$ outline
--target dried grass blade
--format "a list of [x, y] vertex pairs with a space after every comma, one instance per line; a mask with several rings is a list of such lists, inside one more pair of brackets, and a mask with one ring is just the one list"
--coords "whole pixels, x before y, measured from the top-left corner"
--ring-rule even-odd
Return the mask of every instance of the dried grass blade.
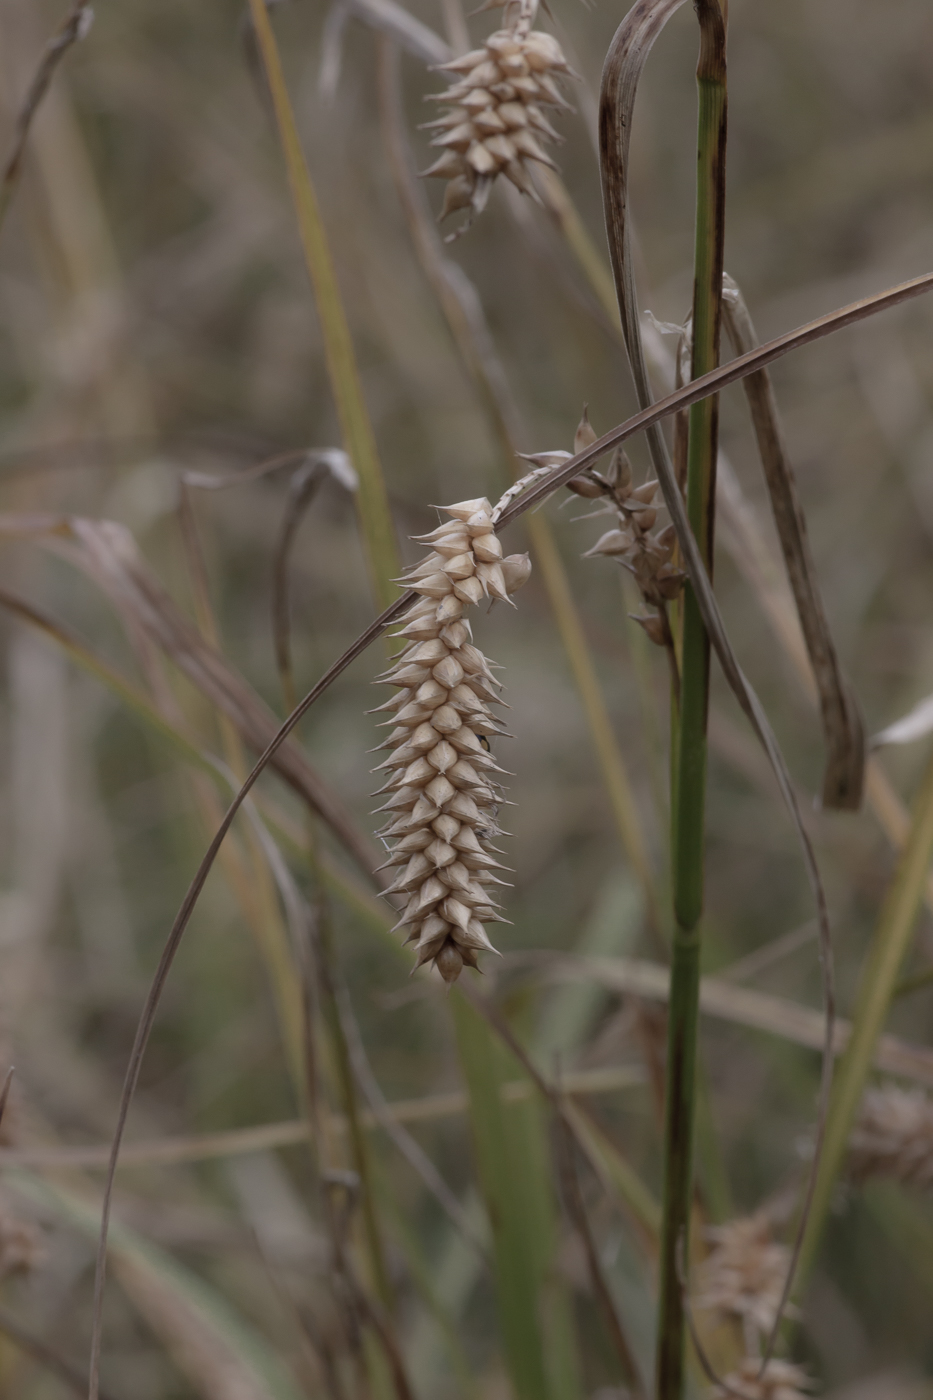
[[370, 1119], [383, 1129], [470, 1246], [486, 1264], [490, 1262], [485, 1242], [476, 1231], [468, 1214], [434, 1164], [413, 1137], [400, 1123], [382, 1093], [370, 1064], [346, 988], [341, 986], [337, 993], [337, 1000], [354, 1075], [369, 1106]]
[[[200, 749], [153, 705], [148, 697], [97, 656], [55, 620], [28, 602], [0, 589], [0, 605], [56, 643], [84, 671], [99, 681], [155, 734], [164, 740], [170, 750], [202, 772], [221, 782], [226, 793], [231, 782], [214, 756]], [[366, 890], [352, 881], [327, 851], [318, 853], [318, 869], [325, 882], [373, 928], [387, 937], [387, 946], [401, 952], [397, 939], [387, 936], [393, 922], [384, 906]], [[307, 860], [306, 839], [283, 812], [264, 800], [261, 809], [265, 820], [275, 834], [297, 857]]]
[[624, 1380], [634, 1396], [645, 1396], [644, 1383], [617, 1310], [613, 1296], [606, 1280], [588, 1216], [580, 1184], [575, 1156], [575, 1137], [564, 1118], [558, 1116], [556, 1124], [558, 1165], [565, 1208], [583, 1246], [591, 1287], [603, 1316], [605, 1326], [618, 1359]]
[[173, 750], [202, 771], [214, 773], [213, 761], [166, 719], [151, 703], [146, 694], [126, 680], [50, 616], [28, 602], [0, 588], [0, 605], [22, 621], [35, 628], [57, 644], [83, 670], [97, 679], [157, 734], [164, 738]]
[[[635, 286], [628, 205], [628, 175], [631, 129], [638, 83], [653, 44], [685, 0], [637, 0], [618, 28], [608, 51], [602, 75], [599, 114], [599, 138], [605, 220], [619, 313], [638, 403], [643, 410], [654, 402], [641, 340], [637, 291]], [[659, 428], [653, 425], [645, 432], [655, 469], [660, 458], [668, 459], [667, 448]]]
[[[113, 1228], [112, 1251], [115, 1267], [131, 1299], [168, 1346], [180, 1368], [205, 1400], [301, 1400], [301, 1392], [280, 1358], [211, 1285], [126, 1226], [117, 1223]], [[7, 1174], [15, 1188], [93, 1239], [99, 1230], [97, 1206], [63, 1187], [22, 1171]]]
[[357, 499], [374, 600], [384, 608], [394, 600], [395, 588], [392, 580], [400, 574], [398, 551], [373, 430], [364, 400], [347, 320], [325, 231], [310, 173], [303, 153], [265, 0], [249, 0], [250, 12], [272, 100], [307, 266], [310, 274], [322, 330], [329, 375], [345, 446], [361, 483]]
[[[33, 536], [91, 575], [131, 626], [153, 641], [234, 726], [253, 750], [263, 750], [277, 730], [278, 721], [262, 699], [216, 649], [208, 645], [181, 612], [142, 557], [131, 533], [118, 523], [77, 517], [1, 516], [0, 535]], [[275, 770], [317, 812], [368, 875], [378, 863], [375, 852], [337, 796], [325, 784], [296, 744], [276, 748]]]
[[[581, 1106], [565, 1098], [563, 1110], [573, 1128], [575, 1138], [608, 1195], [620, 1199], [638, 1228], [646, 1253], [656, 1254], [661, 1222], [661, 1206], [635, 1171], [621, 1155], [595, 1119]], [[571, 1093], [570, 1077], [564, 1075], [560, 1086], [565, 1096]]]
[[322, 38], [319, 83], [322, 95], [329, 99], [335, 95], [342, 65], [342, 41], [344, 31], [350, 19], [355, 17], [397, 43], [405, 50], [426, 64], [438, 66], [454, 56], [451, 48], [438, 34], [393, 0], [336, 0], [329, 9]]
[[[786, 568], [818, 690], [828, 753], [821, 796], [824, 807], [855, 811], [861, 804], [865, 758], [864, 729], [855, 697], [843, 674], [825, 614], [792, 465], [788, 456], [770, 375], [765, 368], [746, 377], [743, 382]], [[738, 285], [727, 275], [723, 275], [723, 320], [736, 353], [743, 354], [759, 345], [751, 317]]]
[[[805, 1048], [820, 1050], [825, 1044], [825, 1020], [820, 1012], [792, 1001], [738, 986], [714, 977], [703, 977], [700, 990], [700, 1012], [757, 1031], [777, 1036]], [[606, 986], [653, 1001], [666, 1002], [669, 993], [667, 969], [659, 963], [625, 958], [576, 958], [559, 956], [545, 975], [552, 977], [594, 978]], [[878, 1040], [873, 1063], [882, 1071], [933, 1087], [933, 1049], [909, 1043], [891, 1035], [883, 1035]], [[845, 1049], [852, 1033], [852, 1022], [836, 1017], [833, 1052], [839, 1056]]]
[[[720, 513], [727, 527], [721, 534], [727, 549], [757, 596], [760, 604], [795, 672], [808, 701], [816, 705], [818, 696], [805, 644], [791, 595], [777, 557], [760, 527], [753, 508], [743, 493], [740, 483], [726, 460], [720, 458], [718, 477]], [[867, 800], [891, 846], [898, 851], [905, 842], [910, 823], [908, 814], [877, 758], [869, 754], [865, 766], [865, 792]], [[932, 875], [927, 882], [925, 900], [933, 912], [933, 879]], [[868, 745], [874, 747], [880, 735]]]
[[[245, 1128], [130, 1143], [122, 1151], [120, 1165], [125, 1168], [156, 1165], [171, 1165], [253, 1153], [308, 1142], [310, 1130], [307, 1119], [294, 1119]], [[72, 1146], [0, 1148], [0, 1170], [12, 1167], [67, 1168], [96, 1169], [107, 1167], [111, 1149], [110, 1144]], [[461, 1090], [386, 1103], [385, 1110], [394, 1123], [413, 1124], [434, 1122], [464, 1114], [468, 1108], [467, 1096]], [[643, 1075], [636, 1069], [626, 1066], [565, 1073], [560, 1086], [565, 1096], [608, 1094], [643, 1084]], [[535, 1089], [526, 1079], [507, 1080], [500, 1089], [504, 1104], [521, 1102], [534, 1095]], [[360, 1114], [360, 1124], [370, 1132], [385, 1127], [381, 1117], [365, 1110]], [[346, 1131], [346, 1121], [336, 1114], [331, 1123], [338, 1131]], [[646, 1220], [650, 1219], [650, 1193], [638, 1198], [647, 1209]], [[594, 1156], [585, 1148], [592, 1162]]]

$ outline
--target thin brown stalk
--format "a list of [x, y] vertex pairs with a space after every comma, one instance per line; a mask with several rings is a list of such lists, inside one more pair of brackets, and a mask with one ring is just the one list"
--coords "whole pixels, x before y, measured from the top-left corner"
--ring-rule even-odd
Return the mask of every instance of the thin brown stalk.
[[575, 1157], [574, 1137], [563, 1117], [557, 1115], [556, 1124], [559, 1169], [563, 1199], [568, 1216], [583, 1245], [591, 1287], [599, 1305], [607, 1331], [619, 1361], [625, 1383], [634, 1395], [644, 1396], [644, 1389], [636, 1361], [626, 1336], [604, 1273], [588, 1216], [580, 1184]]
[[488, 1252], [484, 1242], [476, 1232], [468, 1215], [429, 1157], [393, 1114], [380, 1089], [367, 1056], [346, 986], [342, 985], [337, 989], [337, 1003], [353, 1073], [368, 1104], [371, 1117], [385, 1132], [400, 1153], [414, 1170], [465, 1240], [484, 1262], [489, 1263]]
[[87, 35], [94, 19], [89, 0], [73, 0], [68, 13], [47, 43], [16, 119], [12, 145], [0, 177], [0, 226], [1, 228], [20, 177], [30, 128], [58, 67], [70, 48]]
[[271, 614], [276, 663], [286, 711], [292, 711], [298, 700], [292, 667], [289, 580], [290, 554], [298, 529], [323, 477], [323, 473], [319, 463], [307, 463], [294, 473], [291, 479], [277, 539], [273, 551]]
[[15, 1067], [11, 1065], [5, 1077], [0, 1094], [0, 1123], [1, 1125], [8, 1103], [15, 1071]]

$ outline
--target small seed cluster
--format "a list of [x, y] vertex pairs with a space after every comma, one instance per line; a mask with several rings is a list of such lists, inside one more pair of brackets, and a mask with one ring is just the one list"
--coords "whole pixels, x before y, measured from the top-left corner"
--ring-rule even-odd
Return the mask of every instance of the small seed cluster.
[[666, 622], [666, 604], [680, 596], [686, 575], [672, 562], [677, 539], [671, 524], [655, 529], [659, 511], [658, 483], [655, 479], [634, 487], [631, 465], [623, 451], [616, 449], [604, 477], [596, 473], [576, 479], [570, 486], [579, 490], [579, 484], [593, 482], [610, 502], [618, 517], [615, 525], [601, 536], [585, 556], [589, 558], [603, 556], [614, 558], [633, 575], [644, 602], [655, 611], [636, 618], [652, 641], [661, 646], [667, 645], [669, 633]]
[[503, 732], [503, 723], [492, 711], [500, 686], [485, 656], [472, 642], [472, 632], [463, 610], [486, 599], [510, 601], [509, 595], [527, 580], [531, 566], [526, 554], [503, 558], [489, 501], [482, 497], [443, 508], [450, 519], [419, 541], [432, 546], [429, 555], [402, 581], [420, 596], [399, 621], [406, 648], [381, 680], [400, 689], [380, 710], [393, 712], [391, 732], [382, 747], [391, 751], [380, 767], [390, 775], [380, 792], [390, 794], [382, 810], [390, 815], [379, 836], [392, 844], [390, 859], [383, 868], [402, 867], [385, 894], [404, 895], [407, 901], [397, 926], [407, 928], [407, 942], [414, 942], [418, 966], [432, 961], [448, 984], [457, 979], [464, 965], [476, 968], [478, 951], [494, 951], [483, 924], [503, 920], [489, 887], [505, 883], [493, 872], [504, 869], [496, 858], [497, 816], [502, 795], [495, 775], [502, 773], [489, 751], [489, 738]]
[[809, 1377], [800, 1367], [781, 1359], [770, 1359], [762, 1372], [760, 1358], [748, 1357], [741, 1362], [738, 1371], [724, 1378], [724, 1383], [715, 1387], [714, 1394], [724, 1400], [734, 1400], [737, 1396], [747, 1400], [811, 1400], [813, 1387]]
[[[617, 517], [612, 528], [604, 533], [584, 557], [591, 558], [603, 556], [614, 558], [633, 575], [645, 604], [654, 610], [650, 613], [633, 615], [655, 644], [669, 648], [672, 644], [666, 609], [666, 604], [680, 596], [686, 575], [674, 562], [676, 536], [672, 525], [656, 527], [661, 503], [658, 499], [659, 484], [654, 479], [634, 487], [631, 464], [623, 450], [616, 449], [605, 473], [590, 469], [567, 483], [569, 489], [583, 498], [603, 501], [605, 507]], [[597, 440], [585, 410], [574, 437], [573, 454], [561, 451], [532, 455], [527, 458], [542, 469], [558, 465], [584, 450]]]
[[870, 1090], [864, 1095], [857, 1121], [850, 1138], [848, 1167], [850, 1176], [857, 1182], [879, 1178], [893, 1179], [926, 1191], [933, 1189], [933, 1101], [920, 1090], [905, 1090], [892, 1085]]
[[790, 1262], [790, 1250], [772, 1238], [772, 1225], [766, 1213], [760, 1212], [750, 1217], [739, 1218], [707, 1230], [706, 1235], [714, 1246], [701, 1266], [697, 1307], [714, 1310], [738, 1320], [743, 1325], [748, 1351], [756, 1351], [758, 1340], [769, 1335], [776, 1321]]
[[462, 233], [485, 206], [494, 180], [502, 173], [521, 191], [536, 197], [528, 166], [534, 161], [556, 168], [540, 142], [561, 140], [544, 113], [546, 107], [568, 108], [554, 77], [571, 72], [558, 42], [551, 35], [531, 28], [533, 13], [529, 5], [521, 5], [515, 23], [490, 35], [482, 46], [439, 67], [455, 77], [447, 93], [434, 95], [433, 100], [444, 103], [449, 109], [426, 128], [438, 131], [431, 144], [442, 149], [442, 155], [424, 174], [448, 180], [440, 220], [461, 209], [470, 211]]

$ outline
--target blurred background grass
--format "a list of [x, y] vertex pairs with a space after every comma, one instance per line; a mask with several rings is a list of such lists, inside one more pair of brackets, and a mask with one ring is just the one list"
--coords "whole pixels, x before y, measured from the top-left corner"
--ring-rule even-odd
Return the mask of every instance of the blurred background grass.
[[[22, 184], [0, 246], [0, 481], [4, 512], [72, 513], [121, 521], [182, 610], [193, 616], [195, 601], [177, 513], [182, 472], [228, 473], [290, 449], [340, 445], [320, 336], [279, 151], [238, 4], [101, 4], [90, 36], [67, 57], [36, 121]], [[4, 618], [0, 1008], [4, 1060], [18, 1070], [5, 1133], [14, 1147], [106, 1141], [148, 976], [210, 832], [212, 805], [187, 764], [105, 689], [24, 624]], [[933, 17], [923, 0], [734, 3], [730, 5], [730, 149], [726, 266], [742, 287], [762, 339], [927, 268], [933, 223]], [[631, 1085], [586, 1103], [655, 1196], [659, 1193], [657, 1127], [650, 1082], [659, 1013], [595, 987], [549, 987], [518, 954], [544, 949], [652, 956], [639, 886], [621, 849], [593, 745], [539, 576], [511, 614], [479, 619], [476, 639], [508, 672], [514, 884], [498, 963], [483, 982], [545, 1069], [628, 1068]], [[873, 733], [933, 689], [930, 307], [920, 300], [781, 361], [773, 373], [835, 635]], [[404, 558], [435, 518], [429, 503], [502, 492], [512, 471], [416, 260], [386, 159], [371, 29], [350, 19], [337, 91], [325, 101], [318, 81], [325, 7], [293, 3], [272, 11], [302, 140], [324, 213]], [[290, 1381], [192, 1363], [179, 1316], [131, 1260], [108, 1291], [104, 1379], [113, 1394], [154, 1400], [329, 1393], [299, 1318], [317, 1335], [333, 1328], [330, 1267], [304, 1147], [127, 1170], [118, 1178], [117, 1217], [158, 1250], [163, 1291], [171, 1255], [294, 1373]], [[235, 847], [241, 870], [212, 876], [169, 984], [131, 1120], [130, 1137], [149, 1141], [300, 1117], [278, 1003], [254, 935], [282, 918], [268, 874], [244, 827]], [[584, 401], [599, 433], [635, 409], [619, 337], [545, 213], [526, 201], [517, 220], [501, 190], [451, 255], [475, 282], [533, 450], [568, 448]], [[925, 1395], [933, 1364], [928, 1208], [918, 1199], [869, 1191], [841, 1196], [805, 1306], [801, 1351], [825, 1390], [850, 1397]], [[489, 1276], [382, 1132], [371, 1139], [402, 1338], [417, 1395], [509, 1395]], [[766, 768], [731, 698], [714, 679], [705, 964], [713, 973], [811, 919], [805, 877]], [[707, 1018], [702, 1042], [717, 1150], [700, 1153], [709, 1213], [750, 1211], [797, 1173], [819, 1074], [812, 1052]], [[637, 105], [631, 176], [644, 301], [661, 321], [682, 322], [689, 306], [695, 135], [695, 20], [685, 6], [653, 52]], [[547, 510], [633, 785], [653, 870], [665, 884], [666, 669], [625, 616], [636, 605], [609, 562], [579, 561], [597, 531], [554, 503]], [[356, 907], [332, 901], [337, 958], [383, 1095], [402, 1101], [462, 1088], [448, 1002]], [[272, 557], [286, 502], [287, 473], [193, 496], [222, 650], [280, 715], [270, 610]], [[305, 690], [374, 614], [351, 498], [331, 482], [317, 494], [292, 554], [295, 681]], [[56, 1172], [45, 1193], [10, 1175], [1, 1207], [11, 1227], [35, 1220], [41, 1258], [3, 1284], [8, 1307], [72, 1358], [85, 1353], [94, 1240], [54, 1195], [95, 1191], [97, 1179]], [[82, 572], [24, 540], [5, 540], [1, 586], [47, 611], [153, 696], [166, 686], [197, 745], [220, 752], [217, 712], [176, 672], [141, 665], [112, 607]], [[844, 1012], [894, 862], [889, 843], [868, 811], [811, 817], [833, 913]], [[803, 793], [819, 790], [821, 749], [815, 715], [726, 546], [717, 559], [717, 584], [738, 653], [766, 703]], [[330, 689], [299, 734], [310, 760], [368, 832], [375, 648]], [[580, 76], [559, 159], [563, 177], [594, 241], [604, 249], [592, 117], [602, 58], [621, 11], [563, 3], [553, 25]], [[651, 1357], [649, 1273], [633, 1222], [584, 1176], [595, 1232], [636, 1353]], [[552, 1265], [573, 1305], [583, 1375], [563, 1393], [611, 1394], [619, 1384], [572, 1233], [562, 1224]], [[2, 0], [0, 95], [6, 133], [58, 12], [52, 4]], [[482, 1223], [466, 1116], [461, 1111], [411, 1128], [466, 1208]], [[733, 389], [722, 400], [722, 445], [769, 540], [773, 540], [743, 397]], [[820, 992], [812, 939], [753, 978], [759, 989], [815, 1006]], [[9, 1341], [0, 1341], [1, 1393], [31, 1400], [67, 1393]], [[918, 1043], [929, 1039], [933, 992], [920, 991], [896, 1005], [889, 1028]], [[407, 56], [401, 69], [410, 128], [439, 79]], [[915, 745], [882, 757], [896, 788], [909, 801], [923, 755]], [[271, 778], [264, 791], [300, 830], [301, 804]], [[933, 930], [923, 913], [911, 966], [933, 959]], [[323, 850], [363, 890], [364, 880], [324, 830]], [[410, 6], [427, 25], [446, 33], [442, 6]], [[435, 1291], [433, 1312], [415, 1278], [419, 1256]], [[493, 27], [486, 15], [469, 22], [474, 41]], [[508, 548], [528, 547], [520, 524]]]

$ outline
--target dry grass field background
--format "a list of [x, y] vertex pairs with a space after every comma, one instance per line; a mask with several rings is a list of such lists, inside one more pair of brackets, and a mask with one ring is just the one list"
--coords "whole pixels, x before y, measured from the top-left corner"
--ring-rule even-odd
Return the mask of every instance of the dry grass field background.
[[[127, 1127], [127, 1159], [117, 1177], [101, 1390], [119, 1400], [620, 1398], [651, 1377], [664, 1034], [662, 962], [668, 917], [668, 666], [635, 623], [636, 589], [611, 559], [582, 559], [601, 531], [586, 501], [568, 495], [508, 528], [507, 553], [531, 548], [537, 568], [512, 609], [475, 610], [474, 635], [506, 683], [512, 889], [478, 988], [545, 1076], [565, 1078], [593, 1151], [569, 1148], [549, 1106], [467, 999], [412, 966], [375, 891], [373, 677], [386, 663], [379, 641], [328, 690], [296, 733], [306, 769], [336, 795], [351, 838], [308, 814], [295, 783], [265, 774], [254, 813], [238, 818], [171, 971]], [[100, 0], [90, 33], [66, 55], [36, 118], [0, 244], [0, 504], [3, 683], [0, 705], [0, 1068], [15, 1065], [0, 1162], [0, 1396], [40, 1400], [81, 1392], [54, 1365], [86, 1366], [102, 1172], [138, 1016], [167, 933], [236, 781], [288, 708], [276, 662], [275, 571], [288, 521], [292, 672], [300, 696], [379, 611], [351, 491], [329, 472], [297, 522], [294, 478], [307, 450], [342, 446], [322, 338], [256, 43], [241, 4]], [[730, 1], [726, 254], [762, 340], [928, 269], [933, 236], [933, 13], [923, 0]], [[378, 0], [292, 1], [269, 10], [334, 259], [402, 558], [414, 563], [440, 503], [503, 493], [516, 471], [491, 405], [445, 320], [401, 202], [392, 135], [405, 130], [418, 169], [430, 163], [424, 96], [444, 85], [419, 57], [395, 50]], [[703, 970], [717, 983], [702, 1026], [695, 1297], [716, 1365], [734, 1369], [744, 1341], [733, 1312], [701, 1307], [704, 1230], [767, 1207], [785, 1244], [812, 1140], [820, 1059], [787, 1004], [820, 1011], [813, 899], [767, 760], [713, 665]], [[922, 297], [782, 359], [771, 370], [832, 631], [872, 735], [933, 692], [933, 311]], [[589, 279], [557, 219], [499, 182], [472, 230], [442, 251], [471, 283], [502, 373], [513, 444], [526, 453], [570, 449], [584, 403], [599, 434], [637, 410], [611, 295], [594, 130], [601, 64], [625, 7], [562, 1], [538, 22], [558, 36], [575, 71], [555, 159], [599, 265]], [[920, 784], [930, 738], [882, 750], [861, 812], [817, 811], [823, 750], [744, 396], [736, 386], [723, 394], [716, 587], [735, 648], [770, 715], [800, 795], [830, 900], [842, 1016], [849, 1016], [897, 856], [891, 843]], [[911, 1140], [917, 1170], [878, 1160], [840, 1181], [785, 1351], [834, 1400], [917, 1400], [933, 1393], [933, 1227], [930, 1117]], [[629, 180], [641, 301], [660, 323], [683, 323], [691, 307], [698, 25], [688, 4], [658, 39], [637, 96]], [[634, 866], [539, 560], [541, 530], [549, 530], [628, 779], [647, 867]], [[1, 0], [0, 109], [4, 145], [61, 5]], [[894, 997], [884, 1029], [917, 1050], [898, 1083], [933, 1088], [933, 980]], [[499, 12], [463, 19], [457, 0], [418, 0], [407, 9], [455, 50], [465, 22], [475, 44], [501, 22]], [[307, 923], [332, 947], [337, 1035], [308, 973]], [[368, 1189], [345, 1121], [339, 1046], [346, 1041], [364, 1117]], [[581, 1206], [636, 1370], [627, 1376], [578, 1224]], [[933, 923], [921, 907], [902, 975], [933, 968]], [[386, 1289], [380, 1295], [364, 1218], [368, 1199], [383, 1246]], [[317, 1149], [308, 1144], [308, 1039], [315, 1049]], [[637, 481], [651, 472], [641, 439], [629, 445]], [[129, 536], [62, 521], [117, 521]], [[286, 453], [278, 470], [233, 478]], [[715, 1393], [694, 1365], [693, 1394]], [[439, 181], [419, 187], [439, 209]]]

